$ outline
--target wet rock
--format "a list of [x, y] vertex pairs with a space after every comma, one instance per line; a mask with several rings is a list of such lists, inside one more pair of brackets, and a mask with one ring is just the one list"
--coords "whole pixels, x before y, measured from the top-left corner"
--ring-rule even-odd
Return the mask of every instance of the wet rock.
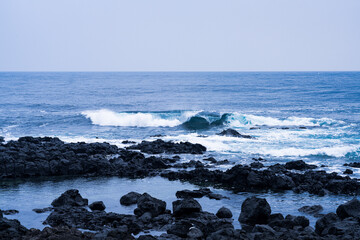
[[250, 164], [250, 167], [255, 168], [261, 168], [265, 166], [261, 163], [259, 162], [258, 162], [254, 162]]
[[205, 147], [199, 144], [194, 144], [187, 142], [174, 143], [172, 142], [166, 142], [160, 139], [151, 142], [147, 141], [143, 141], [139, 144], [128, 147], [127, 149], [134, 149], [139, 150], [142, 152], [150, 154], [158, 154], [162, 153], [173, 154], [202, 154], [206, 151]]
[[173, 206], [173, 212], [174, 216], [178, 217], [181, 216], [197, 212], [200, 212], [202, 209], [201, 205], [195, 200], [191, 198], [184, 198], [186, 199], [174, 201], [172, 204]]
[[50, 211], [54, 210], [53, 209], [52, 207], [46, 207], [48, 208], [37, 209], [33, 209], [34, 212], [38, 213], [42, 213]]
[[170, 227], [167, 231], [168, 234], [172, 234], [178, 236], [182, 238], [186, 238], [190, 228], [192, 227], [192, 225], [189, 221], [183, 220], [178, 222], [177, 222]]
[[176, 193], [176, 197], [179, 198], [201, 198], [207, 194], [208, 194], [208, 192], [200, 190], [180, 190], [182, 191], [177, 191]]
[[83, 198], [82, 197], [77, 189], [70, 189], [65, 192], [59, 197], [52, 202], [51, 205], [55, 207], [72, 207], [87, 206], [88, 204], [88, 200]]
[[324, 208], [320, 205], [314, 205], [312, 206], [304, 206], [298, 209], [299, 212], [301, 212], [311, 215], [315, 215], [322, 211], [323, 209]]
[[122, 144], [134, 144], [137, 142], [133, 141], [126, 140], [122, 141]]
[[351, 169], [347, 169], [342, 173], [345, 174], [350, 174], [348, 175], [353, 174], [353, 171]]
[[18, 220], [12, 220], [2, 217], [0, 217], [0, 239], [21, 239], [21, 237], [25, 235], [28, 231], [24, 226], [22, 226]]
[[285, 164], [285, 168], [291, 170], [305, 170], [318, 168], [316, 167], [318, 166], [306, 164], [303, 160], [299, 160], [297, 161], [292, 161], [288, 162]]
[[82, 232], [79, 230], [75, 228], [64, 227], [60, 227], [52, 228], [46, 227], [41, 231], [37, 229], [30, 229], [26, 235], [21, 239], [26, 240], [33, 240], [48, 239], [61, 240], [65, 239], [78, 240], [87, 240], [94, 239], [95, 235], [94, 233], [86, 232]]
[[214, 164], [218, 163], [217, 162], [217, 160], [215, 158], [211, 157], [203, 159], [204, 161], [208, 161]]
[[89, 207], [92, 211], [99, 210], [97, 211], [102, 211], [106, 209], [104, 208], [106, 208], [104, 203], [101, 201], [97, 201], [92, 203], [89, 205]]
[[323, 231], [327, 228], [327, 227], [336, 222], [339, 220], [338, 216], [334, 213], [331, 213], [327, 214], [318, 220], [317, 221], [315, 226], [315, 230], [319, 235], [323, 235], [327, 233]]
[[357, 199], [355, 198], [350, 201], [346, 202], [346, 203], [341, 205], [337, 208], [336, 213], [337, 214], [339, 218], [344, 219], [348, 217], [351, 217], [360, 218], [360, 201]]
[[203, 237], [204, 236], [203, 232], [199, 229], [195, 227], [191, 227], [189, 230], [188, 234], [187, 232], [187, 237], [188, 237], [192, 239], [198, 239]]
[[8, 210], [0, 210], [3, 214], [4, 215], [13, 215], [19, 213], [19, 211], [17, 210], [12, 209]]
[[136, 204], [137, 203], [139, 198], [140, 198], [141, 194], [136, 192], [130, 192], [126, 194], [120, 198], [120, 204], [123, 205], [128, 206], [134, 204]]
[[267, 160], [260, 157], [256, 158], [252, 158], [252, 160], [257, 161], [265, 161]]
[[245, 135], [241, 134], [235, 130], [230, 128], [225, 130], [224, 130], [216, 135], [224, 136], [235, 137], [242, 138], [246, 138], [250, 139], [253, 138], [249, 135]]
[[157, 240], [157, 238], [151, 235], [143, 235], [139, 236], [138, 240]]
[[355, 168], [360, 168], [360, 162], [353, 162], [351, 163], [346, 163], [342, 166], [347, 166]]
[[217, 211], [216, 216], [219, 218], [232, 218], [232, 216], [233, 216], [231, 211], [227, 208], [226, 207], [222, 207]]
[[269, 217], [271, 213], [271, 209], [269, 204], [267, 203], [266, 199], [254, 197], [251, 197], [246, 199], [243, 203], [241, 207], [241, 215], [240, 213], [239, 219], [240, 223], [250, 224], [250, 225], [267, 223]]
[[165, 212], [166, 208], [166, 202], [163, 201], [153, 197], [146, 193], [143, 193], [139, 198], [137, 203], [137, 207], [134, 211], [135, 215], [140, 216], [144, 214], [146, 212], [150, 212], [153, 218]]

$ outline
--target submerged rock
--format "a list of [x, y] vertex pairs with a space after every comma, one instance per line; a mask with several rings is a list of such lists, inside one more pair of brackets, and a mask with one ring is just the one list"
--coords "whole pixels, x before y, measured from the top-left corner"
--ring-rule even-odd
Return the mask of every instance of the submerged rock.
[[324, 208], [320, 205], [314, 205], [312, 206], [304, 206], [298, 209], [299, 212], [301, 212], [311, 215], [315, 215], [322, 211], [323, 209]]

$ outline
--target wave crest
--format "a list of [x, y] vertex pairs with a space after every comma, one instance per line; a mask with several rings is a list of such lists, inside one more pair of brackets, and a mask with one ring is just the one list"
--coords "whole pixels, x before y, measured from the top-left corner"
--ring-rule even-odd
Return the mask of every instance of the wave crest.
[[104, 109], [100, 110], [94, 110], [86, 111], [82, 112], [82, 115], [91, 120], [92, 123], [97, 125], [104, 126], [114, 126], [135, 127], [172, 127], [182, 124], [178, 119], [166, 119], [162, 118], [151, 113], [117, 113], [110, 110]]

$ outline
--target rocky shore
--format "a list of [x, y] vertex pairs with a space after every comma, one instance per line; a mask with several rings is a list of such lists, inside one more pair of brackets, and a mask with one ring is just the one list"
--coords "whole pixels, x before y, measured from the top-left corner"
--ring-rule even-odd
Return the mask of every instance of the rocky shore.
[[[185, 190], [175, 193], [179, 200], [173, 202], [171, 210], [165, 202], [146, 193], [132, 192], [122, 197], [119, 204], [137, 206], [133, 215], [128, 215], [106, 212], [106, 207], [101, 200], [89, 204], [76, 189], [69, 190], [53, 201], [52, 207], [46, 206], [42, 209], [34, 209], [35, 212], [51, 211], [44, 224], [50, 225], [43, 230], [27, 229], [16, 220], [8, 220], [0, 211], [0, 239], [36, 239], [169, 239], [360, 239], [360, 202], [355, 199], [338, 207], [336, 212], [318, 216], [315, 229], [309, 226], [309, 220], [302, 216], [284, 216], [280, 213], [272, 213], [267, 200], [254, 197], [246, 199], [242, 204], [241, 213], [232, 213], [228, 208], [222, 208], [215, 214], [203, 211], [196, 198], [207, 197], [213, 199], [220, 199], [224, 196], [212, 193], [209, 189], [203, 188], [194, 191]], [[32, 178], [43, 176], [114, 176], [132, 178], [140, 178], [152, 176], [159, 176], [172, 180], [182, 180], [198, 185], [216, 186], [235, 192], [282, 191], [292, 191], [296, 193], [308, 192], [317, 195], [336, 194], [357, 195], [360, 185], [358, 179], [318, 170], [318, 166], [308, 164], [301, 160], [268, 166], [264, 166], [260, 159], [253, 159], [249, 165], [235, 165], [225, 171], [215, 170], [214, 165], [229, 164], [229, 162], [204, 157], [203, 161], [194, 161], [182, 162], [178, 154], [195, 154], [200, 155], [206, 153], [206, 148], [199, 144], [166, 142], [159, 139], [152, 142], [144, 141], [138, 144], [129, 141], [127, 149], [104, 143], [65, 143], [58, 138], [44, 137], [23, 137], [15, 141], [4, 142], [0, 137], [0, 179]], [[305, 206], [301, 211], [317, 215], [322, 206]], [[234, 229], [233, 220], [240, 221], [242, 229]], [[159, 236], [151, 236], [151, 231], [162, 232]], [[348, 168], [357, 167], [356, 163], [346, 165]]]
[[[179, 199], [173, 202], [169, 210], [165, 202], [146, 193], [129, 193], [122, 197], [119, 204], [136, 205], [133, 215], [127, 214], [119, 214], [105, 211], [106, 206], [100, 201], [88, 205], [88, 200], [82, 197], [78, 190], [70, 189], [62, 194], [52, 202], [51, 212], [43, 224], [50, 225], [41, 231], [36, 229], [27, 229], [16, 220], [10, 220], [4, 217], [0, 210], [0, 239], [24, 239], [28, 240], [47, 239], [135, 239], [143, 240], [161, 239], [206, 239], [210, 240], [225, 239], [247, 239], [251, 240], [264, 239], [360, 239], [360, 201], [354, 199], [337, 207], [336, 213], [330, 213], [323, 216], [316, 222], [315, 229], [309, 226], [309, 220], [303, 216], [294, 216], [290, 215], [284, 216], [280, 213], [272, 213], [271, 208], [265, 198], [249, 197], [242, 204], [240, 213], [233, 213], [225, 207], [219, 208], [216, 214], [204, 211], [198, 201], [191, 197], [193, 193], [187, 190], [188, 194], [179, 193]], [[239, 221], [243, 229], [234, 229], [233, 221]], [[156, 231], [158, 235], [152, 235], [150, 231]], [[309, 207], [312, 211], [319, 207]]]

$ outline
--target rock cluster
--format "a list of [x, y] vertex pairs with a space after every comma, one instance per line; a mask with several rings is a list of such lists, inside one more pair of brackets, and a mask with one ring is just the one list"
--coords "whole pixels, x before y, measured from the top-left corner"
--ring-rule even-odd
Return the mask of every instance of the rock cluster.
[[[338, 207], [336, 213], [329, 213], [320, 218], [316, 223], [315, 229], [309, 226], [309, 221], [306, 217], [289, 215], [285, 217], [280, 213], [272, 213], [271, 208], [266, 199], [254, 197], [247, 198], [242, 204], [238, 219], [242, 225], [242, 229], [235, 229], [233, 225], [232, 212], [223, 206], [215, 214], [204, 211], [199, 203], [194, 199], [190, 197], [174, 201], [172, 205], [172, 211], [166, 209], [166, 203], [145, 193], [140, 195], [137, 202], [137, 207], [134, 211], [135, 215], [126, 215], [96, 210], [92, 212], [87, 210], [87, 200], [81, 196], [78, 190], [72, 189], [65, 192], [59, 197], [53, 201], [53, 210], [44, 223], [50, 225], [42, 230], [32, 229], [28, 230], [16, 220], [5, 219], [0, 213], [0, 239], [22, 239], [27, 240], [50, 239], [133, 239], [145, 240], [156, 239], [162, 240], [169, 239], [204, 239], [208, 240], [227, 239], [271, 240], [276, 239], [312, 239], [316, 240], [335, 239], [360, 239], [360, 201], [354, 199]], [[159, 236], [140, 234], [147, 230], [154, 230], [164, 232]], [[79, 229], [93, 230], [89, 232], [78, 231]], [[313, 207], [310, 209], [317, 209], [320, 207]]]

